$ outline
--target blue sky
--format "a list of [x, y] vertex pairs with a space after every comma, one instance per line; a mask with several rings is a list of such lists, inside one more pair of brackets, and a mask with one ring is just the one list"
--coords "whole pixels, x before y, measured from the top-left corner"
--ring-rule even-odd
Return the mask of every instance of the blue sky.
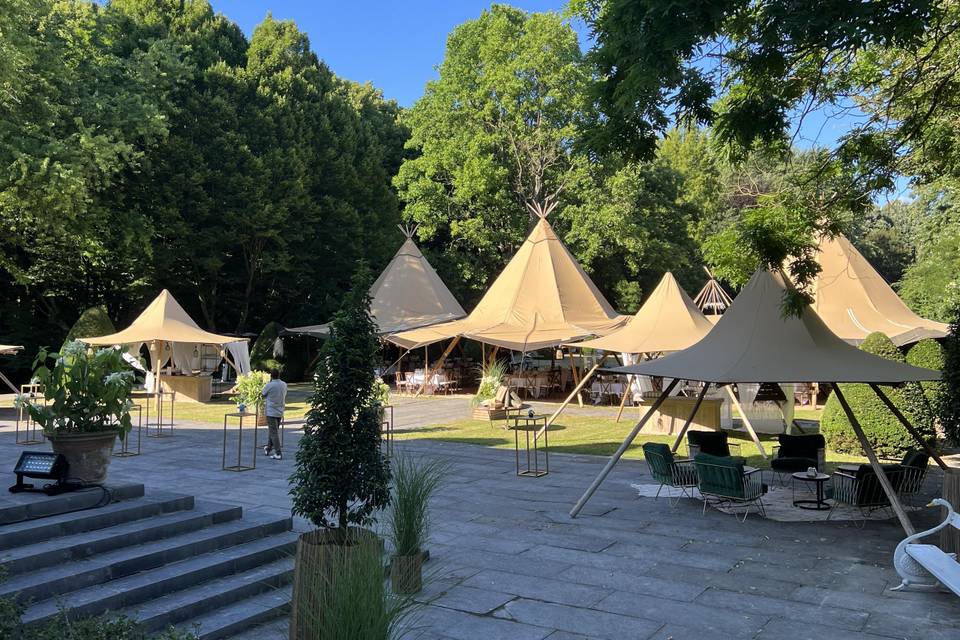
[[[395, 99], [403, 106], [411, 106], [422, 93], [427, 81], [436, 77], [435, 67], [442, 62], [447, 35], [458, 24], [477, 17], [492, 4], [490, 0], [322, 0], [312, 2], [305, 0], [211, 0], [214, 8], [239, 24], [248, 36], [269, 10], [276, 19], [292, 19], [310, 38], [312, 48], [339, 76], [361, 82], [370, 81], [382, 90], [386, 97]], [[510, 0], [509, 4], [528, 11], [562, 11], [565, 0]], [[578, 25], [582, 44], [585, 33], [584, 25]]]

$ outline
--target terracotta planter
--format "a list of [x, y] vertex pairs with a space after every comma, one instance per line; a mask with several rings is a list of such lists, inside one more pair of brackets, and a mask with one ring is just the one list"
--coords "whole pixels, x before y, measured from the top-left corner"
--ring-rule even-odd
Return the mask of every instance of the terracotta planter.
[[361, 545], [376, 545], [378, 549], [382, 549], [382, 541], [370, 530], [351, 527], [350, 536], [354, 543], [351, 547], [337, 544], [331, 531], [325, 530], [316, 530], [301, 535], [297, 544], [289, 630], [289, 640], [316, 640], [318, 636], [313, 627], [317, 616], [322, 614], [320, 603], [321, 599], [320, 588], [341, 562], [348, 561], [352, 549], [362, 548]]
[[392, 590], [399, 594], [410, 594], [419, 593], [422, 589], [422, 565], [424, 561], [424, 554], [418, 553], [408, 556], [393, 556], [391, 560], [390, 574]]
[[64, 456], [68, 464], [68, 481], [86, 484], [102, 484], [106, 481], [108, 467], [112, 458], [112, 448], [120, 430], [111, 430], [91, 433], [45, 433], [45, 437], [50, 441], [53, 451]]

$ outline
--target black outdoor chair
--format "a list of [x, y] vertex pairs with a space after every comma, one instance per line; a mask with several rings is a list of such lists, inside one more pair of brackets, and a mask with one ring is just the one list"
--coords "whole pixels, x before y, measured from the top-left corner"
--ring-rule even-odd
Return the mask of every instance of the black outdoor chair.
[[660, 443], [643, 443], [642, 448], [651, 476], [661, 484], [654, 499], [658, 498], [663, 487], [667, 486], [680, 489], [682, 493], [670, 502], [674, 508], [682, 497], [693, 497], [689, 490], [697, 486], [697, 474], [692, 460], [675, 458], [668, 445]]
[[726, 457], [731, 456], [731, 447], [736, 448], [736, 455], [740, 456], [740, 445], [737, 443], [730, 443], [728, 440], [728, 434], [724, 431], [688, 431], [687, 436], [687, 441], [689, 457], [694, 460], [698, 454], [704, 453], [719, 457]]
[[[891, 508], [890, 502], [872, 466], [868, 464], [861, 464], [854, 470], [848, 468], [834, 472], [831, 481], [832, 486], [827, 489], [827, 498], [832, 499], [833, 504], [827, 519], [829, 520], [837, 506], [841, 504], [856, 507], [864, 517], [858, 525], [863, 526], [866, 518], [874, 511]], [[893, 491], [899, 495], [907, 477], [915, 474], [915, 468], [907, 468], [899, 464], [882, 465], [883, 471], [890, 481]]]
[[783, 485], [784, 477], [796, 472], [806, 471], [809, 467], [815, 467], [819, 472], [826, 469], [825, 452], [825, 440], [822, 434], [802, 435], [792, 435], [782, 434], [778, 437], [779, 445], [773, 448], [774, 457], [770, 462], [771, 469]]
[[[925, 480], [930, 456], [922, 450], [909, 450], [904, 456], [900, 464], [903, 469], [903, 480], [898, 494], [904, 502], [913, 506], [919, 506], [914, 504], [916, 496], [920, 494]], [[926, 503], [926, 499], [921, 502]]]

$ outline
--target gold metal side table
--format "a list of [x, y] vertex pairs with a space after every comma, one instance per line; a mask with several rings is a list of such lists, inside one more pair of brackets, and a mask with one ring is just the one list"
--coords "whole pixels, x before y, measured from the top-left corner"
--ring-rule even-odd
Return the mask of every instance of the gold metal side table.
[[[534, 477], [540, 477], [549, 474], [548, 432], [546, 428], [548, 416], [544, 415], [518, 415], [512, 417], [514, 424], [510, 428], [515, 434], [516, 472], [517, 476]], [[525, 466], [521, 467], [521, 445], [519, 437], [520, 432], [525, 434], [524, 446]], [[537, 433], [543, 429], [543, 435], [538, 437]], [[541, 452], [544, 465], [540, 466]], [[542, 445], [537, 443], [542, 437]]]
[[[223, 439], [222, 470], [238, 472], [253, 470], [256, 468], [257, 450], [257, 433], [258, 421], [256, 412], [236, 412], [224, 414], [223, 431]], [[238, 421], [237, 454], [237, 464], [227, 466], [228, 419], [237, 417]], [[251, 464], [247, 465], [243, 463], [243, 426], [245, 418], [251, 418], [253, 422], [253, 445], [251, 455]]]

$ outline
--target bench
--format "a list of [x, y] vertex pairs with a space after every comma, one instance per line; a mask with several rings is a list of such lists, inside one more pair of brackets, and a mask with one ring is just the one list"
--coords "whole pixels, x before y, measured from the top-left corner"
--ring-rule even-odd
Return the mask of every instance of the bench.
[[945, 552], [934, 545], [915, 542], [933, 534], [948, 526], [960, 529], [960, 514], [955, 513], [950, 503], [937, 497], [928, 506], [938, 505], [947, 508], [947, 517], [939, 524], [931, 529], [913, 534], [899, 543], [894, 554], [894, 566], [903, 582], [892, 590], [938, 590], [942, 585], [960, 597], [960, 563], [957, 562], [955, 554]]

